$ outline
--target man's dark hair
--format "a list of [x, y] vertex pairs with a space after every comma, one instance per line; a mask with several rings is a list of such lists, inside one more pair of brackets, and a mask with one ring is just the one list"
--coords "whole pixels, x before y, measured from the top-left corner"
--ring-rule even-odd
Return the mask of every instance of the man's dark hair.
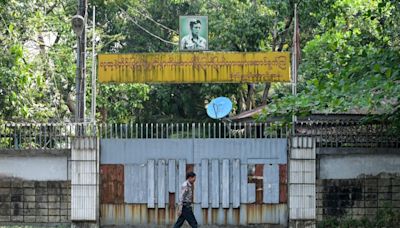
[[197, 175], [193, 172], [188, 172], [186, 175], [186, 179], [188, 179], [192, 177], [195, 177]]
[[193, 26], [196, 24], [201, 24], [201, 21], [198, 19], [194, 19], [189, 22], [190, 28], [191, 29], [193, 29]]

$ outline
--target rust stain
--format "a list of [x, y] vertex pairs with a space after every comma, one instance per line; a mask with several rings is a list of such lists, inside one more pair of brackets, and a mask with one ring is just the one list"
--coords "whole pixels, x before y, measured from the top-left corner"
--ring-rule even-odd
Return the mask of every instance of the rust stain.
[[263, 171], [264, 165], [262, 164], [256, 164], [255, 169], [255, 174], [254, 174], [256, 178], [255, 177], [256, 191], [256, 204], [262, 204], [263, 202]]
[[148, 207], [147, 211], [148, 217], [148, 223], [155, 224], [156, 224], [157, 219], [156, 216], [156, 209], [151, 208], [150, 210]]
[[[146, 204], [101, 204], [100, 206], [102, 215], [101, 220], [102, 224], [107, 225], [133, 225], [139, 227], [155, 227], [153, 226], [163, 227], [172, 226], [176, 220], [175, 216], [175, 209], [171, 210], [169, 205], [165, 208], [154, 208], [148, 209]], [[264, 226], [266, 224], [279, 224], [282, 212], [282, 208], [286, 208], [286, 204], [272, 205], [262, 204], [242, 204], [240, 209], [225, 209], [219, 208], [201, 209], [201, 217], [202, 215], [204, 225], [240, 225], [241, 216], [246, 224]]]
[[258, 218], [257, 207], [260, 205], [252, 204], [248, 204], [247, 207], [247, 218], [248, 224], [256, 224], [259, 219]]
[[218, 208], [211, 208], [211, 222], [212, 224], [216, 224], [217, 223], [218, 213]]
[[202, 213], [204, 224], [208, 224], [208, 209], [202, 209]]
[[224, 224], [227, 224], [228, 223], [227, 218], [228, 220], [228, 209], [224, 208], [223, 210], [224, 214]]
[[279, 202], [282, 203], [287, 203], [287, 164], [280, 164], [279, 167]]
[[141, 220], [140, 224], [148, 224], [149, 221], [147, 211], [147, 205], [145, 204], [140, 204], [140, 222]]
[[240, 209], [236, 208], [232, 209], [233, 211], [232, 210], [233, 216], [234, 224], [240, 224]]
[[115, 204], [124, 203], [124, 165], [100, 165], [100, 171], [101, 187], [100, 191], [101, 197], [101, 203], [113, 203]]
[[169, 220], [171, 221], [175, 220], [175, 193], [169, 193], [169, 206], [168, 204], [169, 212]]
[[194, 164], [186, 164], [186, 173], [191, 172], [195, 171], [194, 170]]
[[159, 208], [157, 211], [157, 224], [159, 225], [166, 224], [166, 209]]
[[255, 167], [255, 171], [254, 175], [259, 177], [260, 175], [262, 178], [263, 174], [263, 169], [264, 165], [262, 164], [256, 164]]

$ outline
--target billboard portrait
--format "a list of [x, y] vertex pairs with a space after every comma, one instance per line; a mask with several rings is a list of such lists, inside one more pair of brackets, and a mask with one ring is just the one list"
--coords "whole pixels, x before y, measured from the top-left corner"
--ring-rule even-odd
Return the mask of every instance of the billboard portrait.
[[197, 51], [208, 50], [208, 16], [179, 16], [179, 35], [180, 33], [179, 46], [181, 51]]

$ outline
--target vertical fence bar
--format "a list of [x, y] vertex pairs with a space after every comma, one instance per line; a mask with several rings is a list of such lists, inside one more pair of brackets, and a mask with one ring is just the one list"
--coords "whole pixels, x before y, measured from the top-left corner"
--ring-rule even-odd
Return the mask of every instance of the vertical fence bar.
[[213, 138], [216, 138], [216, 123], [213, 123]]
[[153, 130], [154, 126], [152, 122], [150, 125], [151, 129], [150, 130], [150, 138], [153, 138]]

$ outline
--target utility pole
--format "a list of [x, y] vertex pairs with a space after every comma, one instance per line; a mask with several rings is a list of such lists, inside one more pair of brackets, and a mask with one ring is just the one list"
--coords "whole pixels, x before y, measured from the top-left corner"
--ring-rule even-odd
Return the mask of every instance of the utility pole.
[[[74, 16], [72, 21], [74, 30], [77, 36], [77, 58], [76, 81], [76, 103], [75, 122], [85, 122], [86, 97], [86, 47], [87, 39], [86, 35], [87, 15], [88, 0], [78, 0], [78, 8], [77, 15]], [[74, 22], [74, 18], [77, 23], [76, 25]], [[76, 29], [77, 26], [80, 29]]]

